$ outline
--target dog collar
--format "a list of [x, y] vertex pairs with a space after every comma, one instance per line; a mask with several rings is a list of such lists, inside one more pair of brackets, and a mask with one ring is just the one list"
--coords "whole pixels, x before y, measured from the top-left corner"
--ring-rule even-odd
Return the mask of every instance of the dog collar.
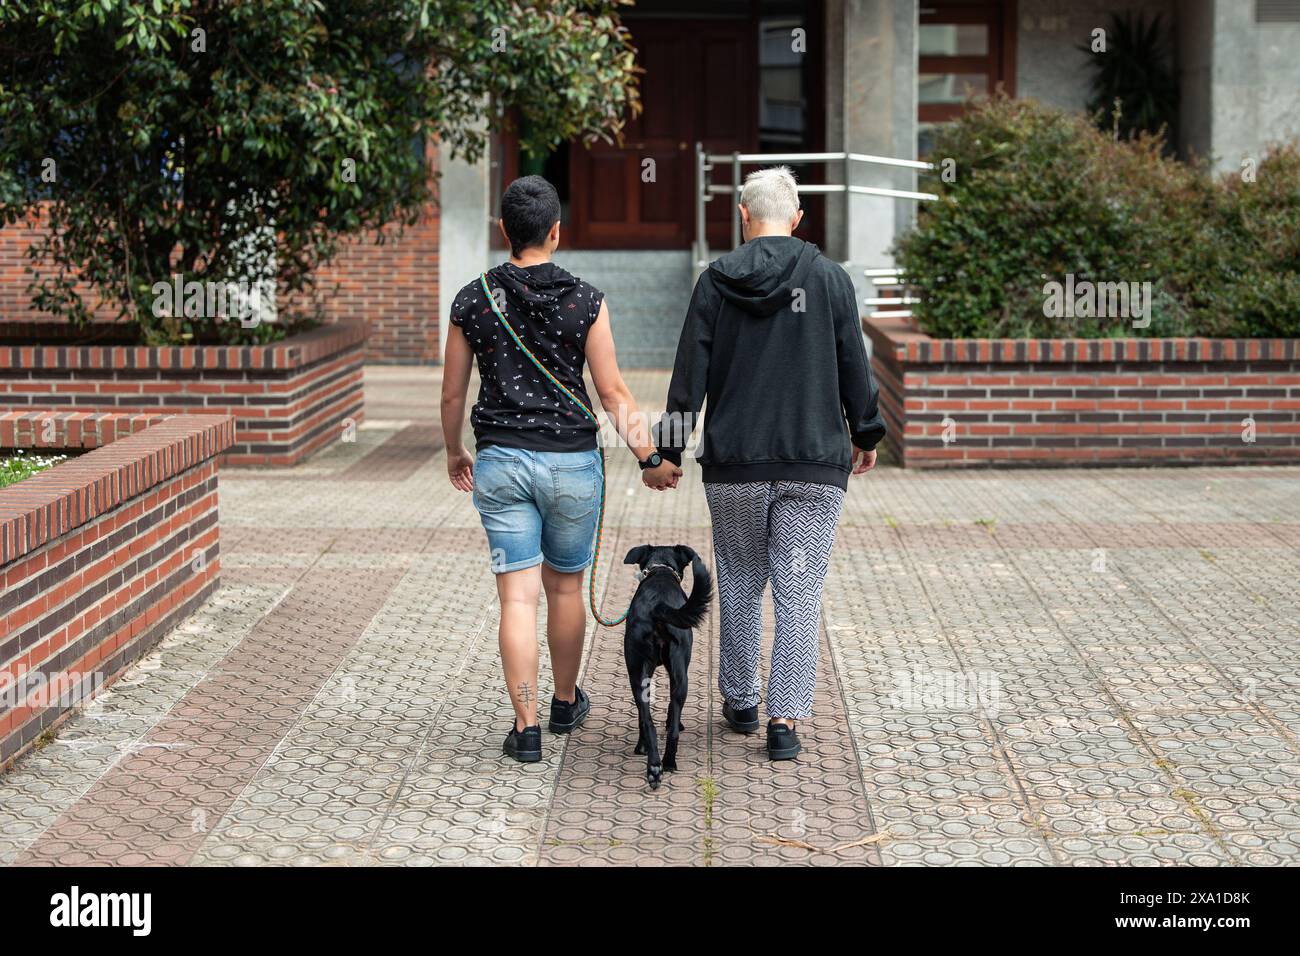
[[680, 583], [682, 579], [682, 575], [669, 565], [657, 564], [652, 564], [637, 572], [636, 576], [638, 580], [643, 580], [649, 576], [656, 569], [662, 568], [670, 571], [677, 579]]

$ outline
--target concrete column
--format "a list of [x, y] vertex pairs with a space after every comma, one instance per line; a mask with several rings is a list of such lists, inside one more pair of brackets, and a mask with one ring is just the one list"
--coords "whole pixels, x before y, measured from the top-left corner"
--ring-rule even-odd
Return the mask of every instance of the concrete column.
[[449, 157], [446, 152], [439, 151], [439, 270], [438, 280], [440, 349], [445, 353], [448, 318], [455, 293], [490, 264], [489, 232], [490, 198], [489, 164], [486, 155], [474, 164]]
[[[900, 158], [915, 158], [916, 130], [917, 0], [827, 0], [827, 148]], [[897, 234], [909, 227], [915, 212], [914, 201], [855, 195], [847, 199], [847, 223], [844, 218], [845, 205], [833, 197], [828, 203], [828, 253], [861, 269], [892, 263], [888, 250]], [[916, 176], [912, 171], [859, 164], [849, 166], [850, 184], [915, 189]]]
[[1211, 56], [1211, 149], [1217, 170], [1238, 170], [1243, 157], [1253, 157], [1257, 162], [1262, 145], [1259, 127], [1259, 109], [1262, 89], [1259, 81], [1257, 39], [1260, 28], [1254, 21], [1254, 4], [1214, 0], [1213, 50]]
[[1261, 160], [1268, 146], [1300, 135], [1300, 21], [1255, 22], [1255, 5], [1237, 0], [1182, 0], [1178, 7], [1181, 149], [1212, 159], [1216, 171], [1240, 173], [1243, 159]]

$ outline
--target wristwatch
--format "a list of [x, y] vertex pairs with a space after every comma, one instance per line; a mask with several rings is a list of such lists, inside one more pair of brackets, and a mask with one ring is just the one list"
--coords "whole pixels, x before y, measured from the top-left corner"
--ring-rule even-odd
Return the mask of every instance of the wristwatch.
[[657, 452], [653, 452], [644, 460], [639, 461], [639, 466], [641, 470], [645, 470], [658, 467], [663, 461], [662, 456]]

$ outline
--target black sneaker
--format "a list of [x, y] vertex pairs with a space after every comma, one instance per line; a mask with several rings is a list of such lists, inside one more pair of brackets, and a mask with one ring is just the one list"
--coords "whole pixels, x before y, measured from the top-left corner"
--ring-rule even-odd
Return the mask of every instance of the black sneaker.
[[540, 725], [533, 725], [519, 732], [513, 725], [503, 744], [503, 754], [523, 763], [539, 762], [542, 758], [541, 735]]
[[729, 702], [724, 701], [723, 708], [724, 719], [733, 731], [743, 734], [751, 734], [757, 731], [759, 727], [758, 710], [756, 706], [739, 709], [734, 709]]
[[767, 730], [767, 743], [769, 758], [774, 761], [795, 759], [800, 752], [801, 746], [794, 728], [772, 722], [769, 722]]
[[565, 702], [553, 697], [550, 707], [549, 731], [556, 734], [566, 734], [577, 728], [586, 718], [590, 711], [590, 700], [578, 686], [575, 690], [575, 699], [573, 703]]

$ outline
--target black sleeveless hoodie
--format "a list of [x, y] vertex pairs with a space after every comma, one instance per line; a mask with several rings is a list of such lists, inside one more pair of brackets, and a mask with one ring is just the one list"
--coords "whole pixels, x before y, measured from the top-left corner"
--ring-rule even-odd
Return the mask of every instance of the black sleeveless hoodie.
[[[539, 451], [570, 452], [591, 450], [597, 446], [597, 426], [540, 373], [500, 324], [477, 277], [461, 289], [453, 302], [451, 322], [463, 331], [477, 359], [481, 386], [470, 416], [478, 448], [496, 445]], [[586, 338], [600, 311], [603, 293], [549, 261], [524, 268], [508, 262], [487, 271], [488, 287], [499, 296], [502, 312], [528, 347], [553, 375], [591, 407], [583, 379]]]

